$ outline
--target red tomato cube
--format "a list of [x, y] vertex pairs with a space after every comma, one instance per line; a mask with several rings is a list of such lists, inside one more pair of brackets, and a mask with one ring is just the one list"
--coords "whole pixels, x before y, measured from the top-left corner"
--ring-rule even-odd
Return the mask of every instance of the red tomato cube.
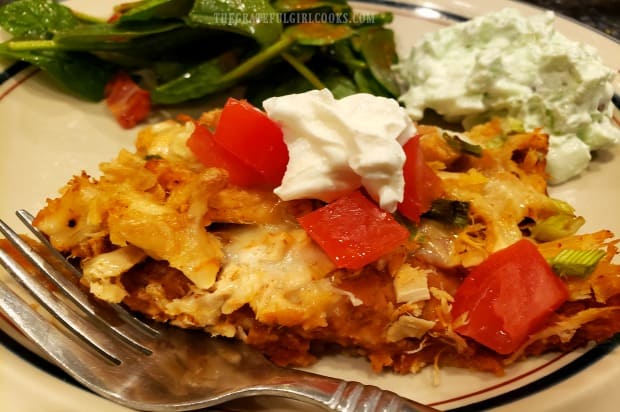
[[406, 156], [406, 160], [403, 169], [405, 183], [403, 201], [399, 204], [398, 209], [400, 213], [409, 219], [417, 223], [421, 222], [419, 217], [431, 207], [432, 201], [442, 196], [443, 193], [442, 182], [435, 172], [425, 162], [420, 146], [420, 136], [415, 136], [406, 143], [403, 147]]
[[211, 132], [203, 125], [196, 123], [194, 132], [187, 141], [187, 145], [201, 163], [207, 167], [215, 167], [228, 170], [229, 178], [229, 182], [235, 185], [245, 187], [257, 185], [263, 182], [262, 176], [256, 171], [245, 164], [221, 147], [216, 143]]
[[326, 253], [338, 268], [359, 269], [392, 251], [408, 239], [409, 231], [395, 220], [391, 214], [379, 208], [377, 204], [370, 200], [358, 190], [342, 197], [329, 204], [299, 218], [299, 222], [309, 235]]
[[263, 176], [266, 183], [276, 186], [280, 184], [289, 160], [288, 150], [283, 139], [283, 133], [279, 126], [264, 113], [246, 101], [229, 98], [224, 107], [219, 122], [216, 128], [214, 138], [217, 143], [244, 163], [257, 171]]
[[543, 326], [549, 315], [568, 299], [568, 290], [566, 285], [552, 270], [550, 266], [533, 243], [525, 238], [510, 246], [492, 254], [484, 262], [472, 269], [456, 292], [451, 312], [453, 320], [466, 313], [466, 323], [455, 329], [457, 333], [471, 338], [500, 354], [506, 355], [514, 352], [527, 340], [528, 336]]

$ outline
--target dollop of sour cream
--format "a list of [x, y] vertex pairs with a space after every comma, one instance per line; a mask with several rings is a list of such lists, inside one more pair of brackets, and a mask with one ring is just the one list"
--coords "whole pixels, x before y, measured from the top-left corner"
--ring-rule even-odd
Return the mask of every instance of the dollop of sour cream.
[[328, 89], [269, 98], [262, 103], [268, 116], [281, 126], [289, 154], [289, 161], [281, 185], [273, 191], [283, 200], [314, 198], [329, 202], [362, 186], [366, 189], [370, 196], [386, 211], [393, 212], [403, 199], [404, 185], [403, 168], [405, 156], [402, 146], [415, 134], [416, 130], [408, 114], [395, 100], [363, 93], [351, 95], [337, 100]]
[[554, 15], [550, 12], [526, 18], [513, 9], [504, 10], [483, 16], [427, 34], [413, 47], [408, 58], [403, 60], [398, 69], [411, 88], [400, 98], [414, 119], [420, 119], [426, 108], [433, 109], [449, 121], [462, 123], [466, 129], [493, 116], [507, 116], [520, 119], [527, 131], [541, 127], [551, 136], [547, 167], [551, 183], [559, 183], [579, 174], [587, 167], [591, 158], [590, 151], [620, 142], [620, 129], [613, 124], [612, 115], [613, 107], [612, 103], [614, 71], [604, 65], [601, 58], [593, 47], [568, 39], [553, 28]]

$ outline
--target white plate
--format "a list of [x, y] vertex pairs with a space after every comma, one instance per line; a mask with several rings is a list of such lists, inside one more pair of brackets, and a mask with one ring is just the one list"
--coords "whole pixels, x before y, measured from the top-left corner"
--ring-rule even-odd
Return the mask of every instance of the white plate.
[[[131, 147], [136, 131], [122, 131], [102, 104], [83, 103], [60, 92], [35, 70], [26, 69], [0, 85], [0, 216], [10, 224], [18, 224], [12, 212], [20, 207], [36, 211], [74, 174], [83, 169], [95, 173], [99, 162], [113, 158], [121, 147]], [[552, 354], [515, 365], [502, 378], [448, 367], [440, 371], [440, 386], [433, 385], [433, 370], [429, 367], [417, 375], [374, 374], [365, 361], [343, 357], [325, 359], [311, 369], [320, 373], [377, 385], [446, 410], [471, 405], [465, 410], [538, 411], [574, 412], [589, 409], [600, 411], [616, 411], [620, 398], [616, 383], [620, 380], [620, 348], [611, 342], [588, 351], [583, 350], [564, 355]], [[52, 376], [0, 344], [0, 403], [18, 411], [82, 411], [87, 404], [89, 411], [97, 412], [125, 410]], [[552, 189], [552, 195], [568, 201], [587, 219], [586, 231], [608, 228], [620, 235], [620, 217], [611, 212], [620, 204], [620, 190], [616, 184], [620, 174], [620, 147], [599, 154], [583, 177]], [[420, 34], [450, 24], [449, 20], [438, 18], [438, 10], [465, 17], [471, 17], [508, 6], [517, 8], [527, 15], [540, 11], [518, 3], [494, 1], [447, 1], [419, 2], [428, 8], [414, 8], [410, 2], [386, 1], [356, 3], [360, 9], [371, 11], [389, 9], [395, 13], [394, 24], [399, 52], [404, 56]], [[596, 46], [609, 67], [620, 68], [620, 44], [571, 21], [558, 19], [557, 28], [569, 37]], [[102, 1], [73, 0], [66, 3], [81, 10], [105, 16], [118, 0]], [[264, 400], [234, 403], [235, 409], [293, 410], [294, 405]], [[0, 322], [0, 329], [14, 335], [13, 329]], [[7, 66], [8, 62], [0, 62], [0, 70]]]

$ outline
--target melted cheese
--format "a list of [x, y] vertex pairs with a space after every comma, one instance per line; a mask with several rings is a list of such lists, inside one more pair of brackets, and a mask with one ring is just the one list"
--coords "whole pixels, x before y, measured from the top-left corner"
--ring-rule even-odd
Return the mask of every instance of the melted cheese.
[[475, 185], [469, 184], [472, 173], [454, 173], [444, 172], [440, 174], [447, 192], [450, 197], [470, 202], [470, 210], [472, 215], [484, 223], [487, 237], [486, 249], [490, 253], [506, 247], [520, 239], [522, 235], [519, 225], [526, 216], [530, 216], [534, 210], [542, 214], [546, 213], [553, 214], [556, 209], [553, 200], [543, 193], [507, 171], [499, 170], [485, 171], [485, 181], [477, 180]]
[[314, 244], [302, 229], [287, 225], [275, 226], [264, 226], [246, 225], [220, 234], [224, 239], [224, 262], [218, 279], [211, 291], [197, 291], [186, 299], [179, 299], [167, 305], [168, 314], [190, 313], [194, 316], [197, 325], [213, 324], [219, 314], [229, 314], [247, 304], [254, 310], [257, 319], [264, 323], [286, 325], [302, 324], [307, 327], [325, 326], [326, 309], [336, 301], [347, 297], [344, 292], [334, 287], [326, 276], [334, 269], [333, 265], [323, 252]]

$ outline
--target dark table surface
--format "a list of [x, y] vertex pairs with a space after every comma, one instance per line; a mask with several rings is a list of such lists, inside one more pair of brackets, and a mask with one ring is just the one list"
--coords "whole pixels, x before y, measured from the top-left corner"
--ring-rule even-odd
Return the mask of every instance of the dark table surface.
[[593, 27], [606, 34], [620, 40], [620, 0], [527, 0], [523, 3], [528, 3], [552, 10], [558, 13], [574, 19]]

